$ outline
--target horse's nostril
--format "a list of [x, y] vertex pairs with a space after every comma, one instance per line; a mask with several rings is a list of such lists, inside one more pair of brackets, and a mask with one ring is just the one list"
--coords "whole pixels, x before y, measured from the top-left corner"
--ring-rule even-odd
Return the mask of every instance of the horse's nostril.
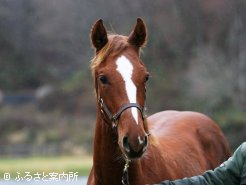
[[145, 136], [144, 141], [144, 146], [147, 146], [148, 142], [148, 136]]
[[128, 140], [128, 137], [124, 136], [126, 137], [123, 137], [123, 146], [126, 152], [130, 152], [130, 148]]

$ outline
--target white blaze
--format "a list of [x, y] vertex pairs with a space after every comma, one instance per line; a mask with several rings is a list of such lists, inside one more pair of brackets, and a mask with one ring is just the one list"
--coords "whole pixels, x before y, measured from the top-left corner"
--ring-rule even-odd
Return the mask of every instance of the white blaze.
[[[124, 56], [120, 56], [116, 61], [117, 69], [115, 69], [119, 72], [123, 79], [125, 83], [125, 87], [126, 93], [128, 97], [130, 103], [136, 103], [136, 87], [132, 80], [133, 66], [131, 62]], [[137, 124], [138, 124], [138, 115], [137, 108], [133, 107], [131, 110], [133, 116]]]

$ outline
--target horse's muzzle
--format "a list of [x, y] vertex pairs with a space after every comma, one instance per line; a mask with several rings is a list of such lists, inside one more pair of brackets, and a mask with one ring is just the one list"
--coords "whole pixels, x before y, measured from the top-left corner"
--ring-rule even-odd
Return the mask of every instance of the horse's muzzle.
[[126, 155], [129, 159], [136, 159], [141, 157], [146, 150], [147, 149], [148, 141], [148, 136], [144, 136], [144, 137], [142, 140], [139, 135], [138, 140], [138, 144], [133, 145], [129, 142], [129, 138], [125, 136], [124, 138], [123, 136], [123, 140], [122, 142], [124, 151]]

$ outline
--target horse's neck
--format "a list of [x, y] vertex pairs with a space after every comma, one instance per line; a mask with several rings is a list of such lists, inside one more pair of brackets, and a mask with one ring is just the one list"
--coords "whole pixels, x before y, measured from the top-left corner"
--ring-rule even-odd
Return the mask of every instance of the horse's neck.
[[[119, 148], [116, 134], [113, 132], [115, 132], [111, 126], [102, 119], [100, 114], [98, 114], [97, 119], [95, 131], [94, 144], [94, 153], [93, 157], [94, 163], [95, 176], [96, 184], [119, 184], [119, 180], [121, 180], [122, 174], [123, 174], [124, 162], [121, 157], [121, 153]], [[118, 180], [117, 182], [113, 182], [111, 181], [115, 181]]]

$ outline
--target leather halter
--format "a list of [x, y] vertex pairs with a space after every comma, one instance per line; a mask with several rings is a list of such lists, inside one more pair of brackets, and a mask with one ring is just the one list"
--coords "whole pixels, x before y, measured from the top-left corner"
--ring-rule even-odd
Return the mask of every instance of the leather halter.
[[105, 104], [102, 98], [100, 97], [99, 96], [99, 101], [101, 109], [101, 112], [104, 116], [104, 118], [106, 113], [106, 115], [110, 121], [114, 123], [114, 126], [117, 126], [116, 121], [117, 123], [117, 121], [120, 117], [123, 112], [128, 109], [133, 107], [137, 108], [140, 112], [142, 116], [143, 121], [144, 119], [144, 108], [142, 108], [139, 104], [135, 103], [128, 103], [121, 106], [118, 111], [114, 114], [111, 113], [111, 112]]
[[[142, 108], [139, 104], [135, 103], [128, 103], [121, 106], [118, 111], [114, 114], [112, 114], [112, 113], [106, 105], [101, 97], [99, 95], [98, 101], [100, 105], [101, 112], [106, 122], [106, 119], [109, 119], [113, 124], [113, 127], [117, 127], [118, 125], [117, 121], [120, 117], [123, 112], [128, 109], [133, 107], [137, 108], [140, 112], [143, 120], [145, 119], [144, 111], [144, 107]], [[123, 175], [121, 181], [122, 184], [125, 185], [129, 185], [129, 183], [128, 170], [130, 161], [126, 156], [126, 162], [123, 171]], [[151, 134], [147, 134], [148, 137]], [[107, 115], [107, 118], [106, 117]]]

